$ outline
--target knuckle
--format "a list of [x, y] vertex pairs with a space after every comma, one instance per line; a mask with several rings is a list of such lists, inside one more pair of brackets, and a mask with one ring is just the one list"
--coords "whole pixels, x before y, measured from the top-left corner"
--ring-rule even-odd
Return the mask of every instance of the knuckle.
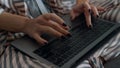
[[53, 15], [56, 13], [49, 13]]
[[58, 25], [53, 23], [53, 24], [50, 25], [53, 26], [51, 27], [58, 28]]

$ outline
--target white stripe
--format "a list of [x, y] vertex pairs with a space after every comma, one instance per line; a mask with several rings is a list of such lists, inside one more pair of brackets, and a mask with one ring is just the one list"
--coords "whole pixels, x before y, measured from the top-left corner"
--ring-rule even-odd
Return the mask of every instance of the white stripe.
[[109, 19], [111, 14], [113, 11], [114, 10], [111, 10], [107, 12], [106, 17], [107, 21]]
[[4, 40], [5, 40], [6, 36], [4, 35], [3, 34], [0, 38], [0, 42]]
[[15, 53], [16, 54], [12, 48], [12, 60], [13, 68], [18, 68], [17, 64], [18, 60], [17, 62], [15, 55], [16, 57]]
[[36, 0], [37, 3], [39, 8], [40, 9], [42, 14], [48, 13], [48, 11], [44, 4], [43, 4], [42, 0]]
[[3, 14], [1, 13], [5, 10], [1, 8], [0, 8], [0, 14]]
[[115, 16], [118, 11], [120, 11], [120, 8], [116, 8], [112, 10], [114, 10], [114, 12], [112, 14], [111, 19], [113, 22], [114, 18], [115, 17], [117, 16]]
[[19, 61], [20, 63], [22, 68], [29, 68], [27, 64], [26, 64], [24, 59], [23, 61], [23, 53], [22, 55], [19, 51], [18, 55], [19, 57]]
[[8, 0], [5, 0], [5, 3], [6, 7], [10, 8], [10, 6], [8, 2]]
[[5, 5], [6, 7], [10, 8], [8, 1], [9, 0], [1, 0], [1, 4]]
[[28, 9], [28, 7], [26, 3], [24, 2], [25, 13], [26, 14], [24, 15], [29, 17], [30, 16], [28, 12], [29, 12]]
[[7, 54], [6, 58], [7, 62], [6, 63], [6, 67], [9, 68], [10, 66], [10, 62], [9, 55], [10, 57], [9, 52], [9, 48], [10, 50], [9, 46], [6, 50], [6, 56]]
[[32, 59], [32, 61], [38, 63], [46, 68], [53, 68], [53, 66], [51, 65], [47, 65], [44, 63], [42, 63], [39, 61]]
[[[117, 15], [116, 20], [116, 22], [120, 23], [120, 11]], [[120, 8], [120, 5], [117, 7]]]
[[108, 8], [106, 7], [108, 7], [114, 3], [114, 1], [111, 1], [109, 2], [102, 7]]
[[2, 66], [0, 67], [4, 68], [4, 56], [3, 54], [0, 58], [0, 62]]
[[75, 68], [92, 68], [90, 65], [88, 60], [86, 60], [84, 61]]
[[[25, 57], [27, 58], [27, 62], [32, 66], [35, 68], [42, 68], [42, 67], [32, 62], [30, 58], [29, 57]], [[37, 60], [36, 59], [36, 61], [37, 61]]]

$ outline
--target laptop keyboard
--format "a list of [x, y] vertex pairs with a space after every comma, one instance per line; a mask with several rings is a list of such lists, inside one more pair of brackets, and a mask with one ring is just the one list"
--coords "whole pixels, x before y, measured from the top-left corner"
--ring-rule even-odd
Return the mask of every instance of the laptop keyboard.
[[[83, 23], [76, 23], [72, 28], [70, 31], [72, 36], [73, 37], [67, 37], [64, 39], [59, 39], [61, 38], [55, 39], [48, 44], [39, 48], [33, 52], [40, 56], [53, 63], [54, 64], [59, 65], [57, 66], [61, 66], [67, 62], [77, 54], [81, 51], [87, 46], [97, 39], [98, 38], [113, 26], [115, 24], [109, 23], [105, 23], [100, 20], [96, 20], [93, 24], [93, 28], [92, 29], [88, 29], [86, 26], [85, 22], [83, 20]], [[75, 21], [77, 22], [77, 20]]]

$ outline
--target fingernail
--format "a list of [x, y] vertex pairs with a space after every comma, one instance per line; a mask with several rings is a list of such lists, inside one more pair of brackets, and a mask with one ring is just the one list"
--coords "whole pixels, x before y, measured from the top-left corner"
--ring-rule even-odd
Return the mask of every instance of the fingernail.
[[61, 39], [65, 39], [65, 37], [63, 36], [61, 36]]
[[93, 26], [91, 25], [90, 24], [88, 28], [90, 29], [93, 29]]
[[100, 15], [95, 16], [98, 18], [99, 16]]
[[70, 16], [70, 20], [72, 20], [72, 16]]
[[66, 26], [68, 26], [64, 23], [61, 25]]
[[67, 34], [66, 36], [71, 37], [72, 35], [71, 34]]
[[45, 42], [44, 41], [44, 45], [47, 45], [49, 43]]
[[90, 14], [92, 13], [90, 8], [89, 10], [88, 10]]
[[69, 28], [72, 28], [70, 25]]

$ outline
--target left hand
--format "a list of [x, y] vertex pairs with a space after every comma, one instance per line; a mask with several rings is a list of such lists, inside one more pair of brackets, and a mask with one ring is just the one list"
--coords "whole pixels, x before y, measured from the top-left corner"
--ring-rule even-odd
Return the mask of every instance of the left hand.
[[86, 25], [91, 28], [92, 26], [91, 19], [91, 15], [92, 13], [94, 17], [99, 17], [99, 15], [98, 10], [103, 11], [104, 11], [104, 8], [97, 8], [93, 5], [89, 3], [89, 0], [76, 0], [76, 4], [71, 11], [70, 15], [71, 13], [71, 19], [74, 20], [75, 18], [76, 17], [80, 15], [82, 13], [84, 13], [86, 20]]
[[[70, 13], [71, 17], [72, 21], [73, 20], [82, 13], [86, 14], [85, 15], [86, 20], [86, 24], [88, 27], [92, 27], [91, 17], [91, 13], [93, 13], [94, 17], [99, 17], [99, 10], [100, 12], [105, 11], [105, 9], [101, 7], [96, 7], [88, 2], [90, 1], [88, 0], [76, 0], [76, 4], [73, 8]], [[63, 9], [61, 7], [57, 6], [56, 1], [54, 0], [47, 0], [49, 1], [48, 5], [49, 4], [50, 7], [51, 5], [51, 8], [59, 13], [62, 13], [61, 9], [62, 11]]]

